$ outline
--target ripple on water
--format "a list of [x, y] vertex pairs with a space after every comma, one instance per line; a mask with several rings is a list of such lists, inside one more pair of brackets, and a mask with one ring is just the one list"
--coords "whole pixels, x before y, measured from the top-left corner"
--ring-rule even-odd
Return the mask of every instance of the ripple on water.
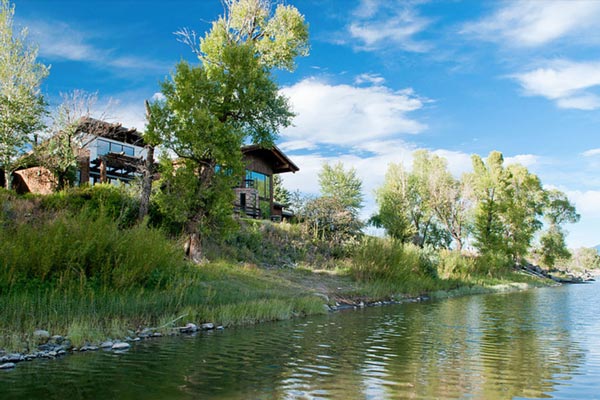
[[145, 399], [192, 399], [196, 398], [257, 399], [287, 398], [328, 399], [462, 398], [466, 397], [490, 399], [551, 397], [561, 399], [597, 398], [600, 374], [600, 320], [595, 305], [600, 303], [599, 284], [527, 291], [505, 295], [474, 296], [416, 305], [411, 304], [352, 311], [307, 319], [224, 331], [217, 334], [201, 334], [195, 337], [165, 338], [138, 343], [123, 355], [103, 352], [73, 355], [57, 361], [37, 361], [18, 365], [15, 370], [0, 374], [0, 391], [2, 398], [89, 399], [137, 398], [143, 393]]

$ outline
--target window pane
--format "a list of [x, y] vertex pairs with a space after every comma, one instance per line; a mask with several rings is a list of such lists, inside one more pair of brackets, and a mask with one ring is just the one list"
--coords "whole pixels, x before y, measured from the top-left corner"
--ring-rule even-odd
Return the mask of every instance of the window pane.
[[125, 155], [133, 157], [134, 155], [134, 148], [129, 146], [123, 146], [123, 150], [125, 154]]
[[109, 153], [110, 145], [110, 143], [106, 141], [102, 140], [97, 140], [97, 153], [99, 156], [104, 155]]

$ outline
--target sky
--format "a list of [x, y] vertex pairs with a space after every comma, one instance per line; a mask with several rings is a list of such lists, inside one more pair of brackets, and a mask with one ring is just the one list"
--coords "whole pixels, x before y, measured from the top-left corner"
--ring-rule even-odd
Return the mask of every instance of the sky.
[[[457, 176], [471, 170], [470, 154], [485, 156], [495, 149], [503, 153], [507, 163], [519, 162], [538, 175], [546, 188], [558, 188], [567, 194], [581, 215], [581, 222], [566, 226], [570, 247], [593, 246], [600, 244], [600, 68], [600, 0], [499, 1], [421, 0], [289, 0], [285, 2], [298, 8], [310, 26], [310, 55], [298, 60], [295, 72], [276, 71], [274, 76], [296, 113], [293, 125], [280, 132], [277, 144], [300, 168], [299, 173], [283, 175], [285, 187], [309, 194], [318, 194], [318, 173], [324, 162], [343, 162], [346, 168], [354, 167], [362, 180], [365, 200], [362, 216], [366, 218], [375, 212], [374, 190], [381, 185], [389, 162], [411, 165], [413, 150], [426, 149], [447, 158], [450, 171]], [[51, 66], [49, 77], [44, 81], [42, 90], [53, 107], [60, 103], [60, 95], [77, 89], [99, 93], [98, 109], [123, 126], [144, 129], [144, 100], [159, 98], [160, 82], [168, 78], [179, 60], [198, 63], [188, 45], [178, 42], [174, 32], [187, 27], [202, 36], [223, 11], [220, 0], [15, 0], [17, 25], [29, 28], [29, 37], [39, 45], [39, 60]]]

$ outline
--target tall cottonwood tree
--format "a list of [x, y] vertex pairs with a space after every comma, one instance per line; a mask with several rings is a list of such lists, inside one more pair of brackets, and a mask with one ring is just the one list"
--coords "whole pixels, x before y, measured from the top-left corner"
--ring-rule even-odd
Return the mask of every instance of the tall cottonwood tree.
[[[414, 160], [412, 174], [415, 178], [416, 186], [420, 199], [425, 204], [421, 207], [427, 211], [431, 233], [424, 230], [422, 236], [424, 244], [428, 242], [434, 245], [444, 245], [445, 235], [451, 237], [455, 247], [458, 251], [462, 250], [463, 244], [469, 229], [469, 217], [470, 203], [465, 195], [467, 188], [464, 183], [453, 177], [447, 168], [447, 161], [442, 157], [424, 150], [414, 152]], [[432, 233], [442, 230], [446, 232], [437, 239], [443, 239], [438, 243], [433, 243]]]
[[565, 232], [561, 225], [568, 223], [575, 223], [579, 221], [580, 216], [565, 194], [558, 190], [554, 189], [546, 192], [546, 199], [544, 216], [547, 224], [547, 229], [542, 234], [540, 238], [540, 246], [541, 260], [544, 265], [549, 267], [553, 267], [557, 259], [569, 259], [571, 255], [566, 245], [565, 238]]
[[322, 168], [318, 176], [321, 194], [324, 197], [331, 197], [335, 198], [345, 207], [354, 214], [357, 215], [362, 205], [363, 200], [362, 187], [362, 182], [358, 176], [354, 168], [345, 169], [343, 163], [339, 162], [333, 165], [327, 163], [323, 164]]
[[248, 140], [266, 147], [272, 146], [278, 131], [291, 123], [292, 113], [286, 98], [281, 95], [271, 73], [272, 68], [293, 69], [295, 56], [307, 54], [308, 48], [308, 29], [303, 17], [294, 7], [279, 5], [273, 13], [270, 2], [263, 0], [226, 0], [226, 14], [214, 22], [210, 31], [198, 43], [194, 31], [180, 30], [180, 38], [192, 46], [200, 61], [200, 65], [193, 66], [185, 62], [179, 63], [171, 79], [162, 83], [162, 92], [165, 99], [150, 105], [147, 132], [148, 139], [160, 144], [179, 157], [175, 165], [164, 162], [162, 190], [156, 199], [168, 217], [183, 224], [188, 238], [186, 249], [188, 257], [197, 262], [202, 261], [201, 238], [207, 231], [215, 232], [226, 224], [231, 214], [232, 188], [242, 171], [241, 145]]
[[28, 42], [26, 28], [15, 34], [14, 29], [14, 7], [6, 0], [0, 0], [0, 168], [4, 169], [5, 179], [5, 184], [8, 189], [12, 188], [12, 172], [17, 168], [17, 158], [27, 150], [26, 146], [30, 141], [30, 135], [43, 127], [42, 118], [45, 112], [45, 104], [40, 91], [40, 83], [48, 74], [48, 68], [44, 65], [37, 62], [37, 47]]
[[472, 193], [475, 205], [473, 228], [473, 233], [475, 241], [475, 247], [482, 253], [504, 253], [505, 248], [503, 237], [504, 226], [501, 216], [505, 213], [507, 206], [508, 174], [503, 166], [504, 158], [500, 152], [492, 151], [485, 161], [478, 155], [472, 155], [473, 173], [465, 176], [473, 189]]
[[374, 225], [385, 229], [388, 235], [403, 242], [411, 240], [417, 232], [413, 224], [408, 210], [411, 208], [411, 188], [409, 184], [409, 174], [401, 164], [390, 163], [388, 167], [383, 185], [376, 192], [376, 200], [379, 207], [378, 213], [371, 218], [371, 221]]

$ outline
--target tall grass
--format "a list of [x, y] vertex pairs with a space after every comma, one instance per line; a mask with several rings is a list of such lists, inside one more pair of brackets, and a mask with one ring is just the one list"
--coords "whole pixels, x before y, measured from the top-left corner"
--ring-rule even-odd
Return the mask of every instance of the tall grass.
[[49, 219], [45, 219], [31, 223], [18, 223], [11, 226], [5, 225], [0, 226], [0, 288], [8, 288], [18, 286], [29, 286], [47, 283], [61, 285], [84, 284], [89, 283], [121, 289], [137, 286], [150, 287], [158, 287], [169, 279], [170, 271], [180, 266], [183, 262], [181, 252], [165, 239], [161, 232], [139, 225], [121, 230], [116, 222], [104, 213], [81, 212], [77, 214], [61, 213]]

